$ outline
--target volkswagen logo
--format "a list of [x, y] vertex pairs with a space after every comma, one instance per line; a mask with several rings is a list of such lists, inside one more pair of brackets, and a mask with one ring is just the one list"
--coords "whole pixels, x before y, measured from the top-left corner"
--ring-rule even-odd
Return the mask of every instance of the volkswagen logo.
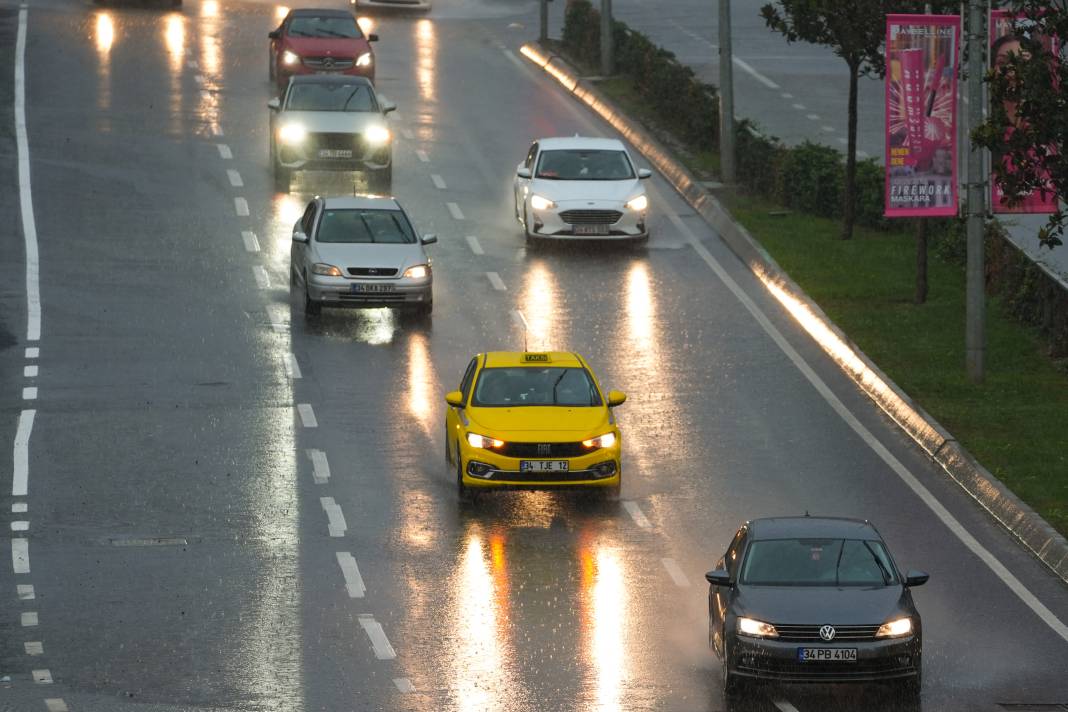
[[819, 634], [821, 639], [828, 642], [832, 641], [836, 635], [836, 631], [834, 627], [829, 625], [822, 625], [819, 630]]
[[542, 443], [537, 445], [537, 452], [539, 456], [547, 456], [551, 455], [552, 451], [551, 444]]

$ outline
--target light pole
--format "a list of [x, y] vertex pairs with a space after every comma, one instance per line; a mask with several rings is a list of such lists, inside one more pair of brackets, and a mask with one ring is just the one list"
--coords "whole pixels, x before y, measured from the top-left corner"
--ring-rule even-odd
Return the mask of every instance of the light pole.
[[[985, 331], [984, 217], [986, 209], [986, 183], [983, 173], [983, 157], [981, 149], [969, 141], [966, 236], [967, 252], [966, 265], [966, 372], [971, 382], [980, 382], [984, 379], [986, 342]], [[967, 79], [969, 132], [982, 124], [982, 85], [984, 49], [988, 41], [984, 28], [986, 3], [979, 0], [968, 0], [968, 75]]]
[[612, 9], [611, 0], [601, 0], [601, 26], [600, 30], [601, 38], [601, 74], [606, 77], [611, 76], [614, 72], [613, 42], [612, 21]]
[[733, 100], [733, 84], [730, 12], [730, 0], [719, 0], [719, 78], [720, 170], [722, 183], [733, 184], [735, 180], [735, 142]]

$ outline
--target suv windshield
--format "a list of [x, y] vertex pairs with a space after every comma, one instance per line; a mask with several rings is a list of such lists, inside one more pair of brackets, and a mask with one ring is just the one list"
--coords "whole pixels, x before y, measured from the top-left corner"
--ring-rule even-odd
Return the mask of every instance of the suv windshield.
[[482, 369], [474, 390], [472, 404], [478, 406], [574, 406], [601, 406], [601, 400], [592, 380], [585, 369], [577, 367], [507, 367]]
[[567, 150], [550, 150], [541, 152], [536, 173], [537, 178], [556, 180], [600, 180], [604, 181], [633, 179], [635, 175], [628, 157], [625, 152], [616, 150], [592, 150], [571, 149]]
[[398, 210], [326, 209], [322, 215], [316, 235], [316, 241], [323, 243], [367, 243], [412, 244], [416, 242], [415, 235], [404, 213]]
[[750, 544], [742, 567], [741, 580], [743, 584], [769, 586], [884, 586], [898, 583], [897, 574], [882, 543], [877, 541], [830, 539], [784, 539], [780, 540], [758, 540]]
[[347, 84], [332, 82], [327, 83], [299, 82], [291, 85], [287, 94], [286, 109], [292, 111], [311, 111], [366, 112], [377, 111], [377, 105], [371, 88], [363, 84]]
[[363, 37], [362, 33], [354, 18], [327, 16], [323, 17], [309, 16], [298, 16], [291, 20], [288, 32], [290, 36], [305, 37], [333, 37], [359, 39]]

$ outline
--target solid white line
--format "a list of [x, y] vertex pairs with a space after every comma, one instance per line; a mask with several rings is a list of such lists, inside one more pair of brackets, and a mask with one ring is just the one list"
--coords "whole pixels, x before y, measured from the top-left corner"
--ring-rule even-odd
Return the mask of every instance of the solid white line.
[[486, 273], [487, 278], [495, 290], [500, 291], [506, 291], [507, 289], [503, 281], [497, 272], [491, 271]]
[[447, 207], [450, 213], [454, 219], [459, 220], [463, 220], [465, 219], [464, 215], [458, 205], [454, 202], [448, 202]]
[[24, 367], [24, 377], [32, 378], [38, 376], [39, 370], [37, 365], [28, 365]]
[[303, 427], [308, 428], [313, 428], [317, 427], [317, 420], [313, 409], [311, 405], [306, 403], [302, 403], [297, 406], [299, 416], [302, 422]]
[[447, 186], [444, 180], [440, 175], [436, 174], [431, 174], [431, 179], [437, 189], [445, 190]]
[[284, 367], [288, 378], [293, 379], [302, 379], [302, 373], [298, 363], [294, 354], [290, 353], [286, 353], [284, 360]]
[[697, 253], [750, 313], [763, 329], [830, 406], [846, 423], [899, 477], [949, 530], [974, 554], [1028, 607], [1059, 636], [1068, 642], [1068, 627], [1060, 620], [1013, 574], [960, 523], [916, 477], [856, 418], [815, 372], [760, 309], [719, 263], [678, 216], [668, 210], [668, 217], [688, 239]]
[[270, 285], [269, 275], [264, 267], [260, 265], [254, 265], [252, 269], [257, 286], [261, 289], [268, 289]]
[[247, 252], [259, 252], [260, 250], [258, 239], [254, 232], [248, 231], [242, 231], [242, 238]]
[[217, 144], [217, 148], [221, 158], [224, 159], [232, 159], [233, 157], [231, 150], [226, 144]]
[[641, 510], [638, 504], [633, 501], [624, 501], [622, 504], [627, 511], [638, 526], [642, 528], [649, 529], [652, 525]]
[[11, 509], [12, 513], [23, 513], [27, 512], [28, 508], [28, 504], [24, 502], [17, 502], [13, 503]]
[[424, 163], [428, 163], [430, 159], [426, 151], [418, 148], [415, 152], [416, 155], [419, 160]]
[[22, 393], [22, 398], [25, 400], [36, 400], [38, 395], [38, 387], [24, 387]]
[[37, 612], [30, 611], [28, 612], [22, 612], [20, 616], [20, 620], [22, 627], [38, 627], [39, 621]]
[[234, 200], [235, 213], [239, 216], [249, 216], [249, 208], [246, 199], [242, 197], [236, 197]]
[[43, 643], [38, 641], [26, 641], [24, 644], [24, 648], [27, 655], [34, 656], [43, 655]]
[[19, 600], [31, 600], [35, 599], [35, 595], [34, 586], [31, 584], [19, 584], [17, 587], [17, 593]]
[[820, 120], [820, 116], [817, 114], [811, 113], [813, 114], [807, 114], [806, 117], [811, 120], [816, 121]]
[[733, 63], [748, 73], [769, 88], [774, 90], [778, 90], [781, 88], [775, 82], [761, 74], [750, 65], [737, 57], [732, 57]]
[[412, 693], [416, 691], [413, 684], [409, 678], [394, 678], [393, 682], [398, 691], [402, 693]]
[[244, 184], [239, 172], [233, 169], [227, 169], [227, 173], [230, 184], [234, 187], [243, 187]]
[[472, 235], [465, 236], [465, 238], [470, 248], [475, 255], [483, 255], [484, 253], [483, 249], [477, 237]]
[[26, 266], [27, 314], [27, 341], [39, 341], [41, 333], [41, 310], [39, 276], [39, 257], [36, 227], [32, 201], [30, 163], [25, 106], [25, 56], [27, 25], [27, 9], [24, 5], [19, 10], [14, 72], [14, 115], [18, 169], [20, 210], [25, 246]]
[[358, 618], [361, 626], [365, 631], [371, 641], [376, 658], [382, 660], [393, 659], [396, 657], [396, 653], [389, 641], [380, 623], [374, 620], [373, 616], [369, 614], [360, 614]]
[[28, 548], [28, 540], [20, 537], [13, 537], [11, 541], [12, 560], [13, 570], [15, 574], [26, 574], [30, 572], [30, 564]]
[[13, 521], [9, 524], [12, 531], [29, 531], [29, 521], [23, 520]]
[[40, 351], [39, 347], [27, 347], [25, 350], [25, 358], [30, 359], [34, 359], [39, 357]]
[[346, 589], [350, 598], [363, 598], [366, 590], [363, 580], [358, 568], [355, 558], [349, 552], [336, 552], [336, 558], [341, 569], [346, 586]]
[[776, 698], [772, 700], [776, 707], [782, 712], [800, 712], [792, 704], [785, 700], [780, 698]]
[[675, 584], [679, 587], [690, 587], [690, 582], [675, 560], [671, 558], [662, 558], [661, 560], [664, 567]]
[[309, 449], [305, 452], [313, 464], [313, 481], [317, 484], [326, 484], [330, 478], [330, 469], [327, 457], [324, 451], [317, 449]]
[[20, 416], [14, 441], [14, 454], [12, 492], [12, 496], [26, 496], [28, 489], [29, 466], [28, 461], [28, 448], [35, 417], [36, 410], [22, 410]]
[[52, 684], [53, 682], [52, 675], [48, 669], [36, 669], [32, 671], [32, 678], [36, 684]]
[[347, 529], [347, 525], [342, 510], [332, 497], [321, 497], [320, 500], [322, 506], [328, 517], [328, 530], [331, 537], [342, 537]]
[[45, 702], [48, 712], [69, 712], [69, 709], [65, 702], [60, 698], [47, 698]]

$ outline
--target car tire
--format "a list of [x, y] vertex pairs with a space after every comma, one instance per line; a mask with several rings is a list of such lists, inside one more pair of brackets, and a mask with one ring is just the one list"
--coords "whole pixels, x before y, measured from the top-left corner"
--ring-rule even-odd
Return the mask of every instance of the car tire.
[[463, 468], [462, 455], [459, 442], [456, 443], [456, 466], [457, 494], [460, 501], [467, 503], [471, 502], [473, 498], [473, 494], [472, 489], [464, 484], [462, 476]]
[[305, 298], [304, 311], [307, 316], [317, 316], [321, 314], [322, 306], [321, 302], [312, 300], [306, 286], [304, 294]]
[[534, 248], [538, 246], [538, 238], [531, 234], [529, 227], [529, 219], [526, 207], [524, 205], [523, 212], [523, 228], [526, 245], [530, 248]]

